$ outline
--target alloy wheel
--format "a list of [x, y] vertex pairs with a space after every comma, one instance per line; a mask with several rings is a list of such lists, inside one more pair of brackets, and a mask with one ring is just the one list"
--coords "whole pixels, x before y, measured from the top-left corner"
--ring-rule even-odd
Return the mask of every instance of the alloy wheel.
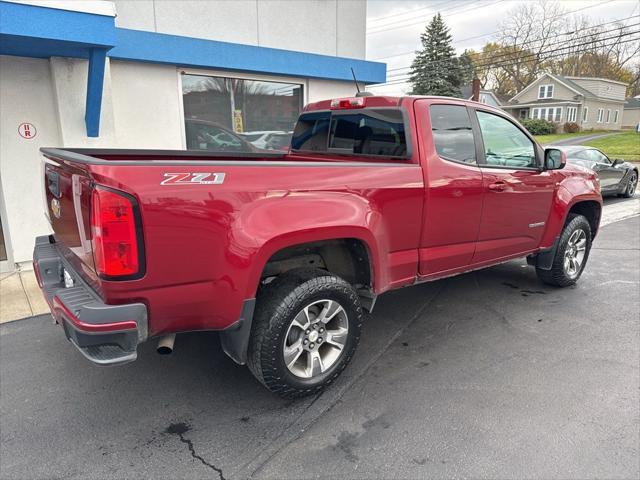
[[565, 249], [564, 260], [564, 269], [567, 276], [573, 279], [577, 277], [581, 270], [582, 264], [584, 260], [586, 252], [587, 238], [585, 231], [581, 229], [577, 229], [570, 236]]
[[636, 187], [637, 187], [638, 179], [637, 175], [633, 172], [628, 183], [628, 188], [627, 192], [629, 197], [631, 197], [634, 195]]
[[338, 361], [347, 342], [349, 328], [347, 315], [345, 310], [336, 300], [323, 299], [312, 303], [303, 308], [294, 318], [289, 327], [284, 341], [283, 350], [284, 361], [289, 371], [295, 376], [308, 379], [324, 373]]

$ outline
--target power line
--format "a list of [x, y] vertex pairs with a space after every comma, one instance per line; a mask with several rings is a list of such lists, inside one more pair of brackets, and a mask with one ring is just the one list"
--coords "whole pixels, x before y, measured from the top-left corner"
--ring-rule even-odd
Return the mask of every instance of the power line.
[[432, 10], [438, 6], [450, 3], [451, 0], [445, 0], [447, 1], [440, 2], [433, 5], [426, 6], [411, 10], [395, 13], [397, 14], [392, 14], [384, 16], [373, 18], [367, 22], [375, 22], [389, 18], [399, 16], [406, 15], [420, 11], [425, 10]]
[[[388, 28], [380, 28], [376, 30], [370, 31], [367, 32], [367, 35], [375, 34], [387, 31], [411, 26], [420, 24], [425, 22], [428, 18], [426, 17], [419, 20], [404, 24], [401, 22], [397, 25], [393, 23], [382, 27], [390, 27]], [[459, 14], [482, 8], [485, 8], [495, 4], [502, 2], [506, 0], [496, 0], [480, 5], [473, 6], [473, 7], [461, 10], [457, 10], [451, 13], [446, 15], [446, 18], [450, 18]], [[443, 10], [438, 13], [440, 13], [447, 10]]]
[[[610, 3], [617, 0], [606, 0], [599, 3], [593, 4], [571, 11], [550, 18], [549, 20], [551, 20], [592, 8], [606, 4]], [[370, 60], [382, 60], [399, 56], [407, 55], [416, 52], [414, 50], [404, 52], [387, 56], [374, 58]], [[454, 45], [463, 41], [478, 38], [490, 36], [500, 32], [500, 30], [492, 32], [480, 36], [470, 37], [464, 39], [453, 41]]]
[[[626, 24], [616, 28], [597, 32], [599, 34], [604, 34], [630, 27], [640, 26], [640, 22], [633, 24]], [[519, 45], [506, 45], [507, 48], [519, 48], [522, 50], [526, 50], [526, 46], [539, 43], [539, 39], [534, 41], [526, 42]], [[492, 61], [495, 61], [503, 57], [510, 57], [518, 53], [516, 52], [504, 52], [488, 58]], [[553, 42], [547, 45], [547, 48], [552, 48], [567, 43], [563, 40], [561, 41]], [[579, 40], [592, 37], [594, 33], [588, 33], [574, 38], [571, 40]], [[387, 70], [387, 73], [402, 70], [406, 70], [411, 68], [410, 65]], [[576, 33], [575, 30], [571, 32], [566, 32], [547, 39], [557, 38]], [[617, 22], [616, 20], [598, 25], [595, 25], [588, 28], [592, 30], [598, 27]], [[449, 59], [430, 61], [430, 64], [436, 64], [442, 61], [448, 63]], [[565, 48], [570, 48], [576, 44], [566, 46]], [[596, 38], [592, 41], [598, 41], [603, 39]], [[636, 17], [640, 18], [640, 14]], [[632, 34], [633, 32], [626, 32]]]
[[[601, 48], [605, 48], [637, 41], [640, 41], [640, 37], [636, 37], [621, 41], [616, 41], [605, 45], [601, 44], [588, 47], [571, 52], [565, 52], [557, 53], [561, 50], [566, 50], [567, 47], [554, 50], [550, 52], [542, 58], [540, 60], [544, 61], [559, 57], [563, 57], [569, 55], [583, 55], [597, 50]], [[521, 58], [510, 61], [506, 61], [494, 63], [489, 62], [478, 66], [480, 68], [486, 67], [501, 68], [505, 68], [518, 65], [537, 55], [535, 54], [530, 54]], [[394, 85], [408, 83], [411, 75], [406, 75], [405, 77], [392, 80], [381, 84], [371, 85], [372, 87]], [[637, 32], [633, 32], [623, 35], [626, 36], [639, 33]], [[618, 39], [623, 37], [611, 37], [611, 38]], [[583, 45], [588, 45], [590, 42]], [[575, 48], [575, 45], [570, 47]]]
[[[629, 43], [640, 40], [640, 37], [619, 42], [615, 42], [605, 45], [596, 45], [592, 47], [586, 47], [581, 50], [569, 52], [564, 52], [558, 53], [561, 48], [548, 53], [552, 53], [557, 52], [553, 55], [547, 55], [543, 58], [540, 58], [541, 61], [545, 61], [554, 58], [572, 55], [579, 55], [591, 52], [600, 48], [606, 48], [616, 45]], [[494, 63], [491, 62], [477, 66], [479, 68], [489, 67], [494, 68], [504, 68], [518, 65], [533, 58], [537, 54], [530, 54], [520, 58], [507, 61], [507, 60]], [[404, 83], [411, 78], [411, 74], [402, 74], [388, 82], [384, 84]]]

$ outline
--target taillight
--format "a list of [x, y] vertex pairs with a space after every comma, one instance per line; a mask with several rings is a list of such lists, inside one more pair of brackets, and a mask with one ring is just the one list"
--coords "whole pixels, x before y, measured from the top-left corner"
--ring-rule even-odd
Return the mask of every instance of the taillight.
[[140, 272], [139, 249], [136, 230], [136, 220], [132, 201], [128, 197], [110, 190], [95, 188], [92, 194], [92, 209], [91, 220], [93, 252], [96, 269], [99, 274], [110, 277], [135, 275]]
[[344, 109], [365, 108], [365, 97], [352, 97], [354, 98], [349, 98], [335, 99], [331, 100], [330, 109], [334, 110], [339, 109]]

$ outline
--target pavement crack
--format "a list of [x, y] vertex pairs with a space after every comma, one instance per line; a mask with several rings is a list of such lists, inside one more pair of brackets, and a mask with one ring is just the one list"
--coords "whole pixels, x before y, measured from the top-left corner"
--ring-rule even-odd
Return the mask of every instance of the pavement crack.
[[191, 427], [184, 423], [176, 423], [169, 426], [164, 432], [167, 433], [177, 435], [181, 442], [187, 445], [189, 451], [192, 457], [200, 462], [207, 467], [215, 471], [218, 475], [220, 480], [227, 480], [224, 476], [222, 469], [209, 462], [196, 453], [193, 441], [185, 437], [185, 433], [191, 429]]

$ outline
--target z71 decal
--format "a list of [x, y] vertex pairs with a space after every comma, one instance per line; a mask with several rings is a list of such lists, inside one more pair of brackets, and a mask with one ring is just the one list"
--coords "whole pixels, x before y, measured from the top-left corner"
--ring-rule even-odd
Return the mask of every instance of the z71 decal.
[[165, 180], [161, 181], [161, 185], [192, 185], [196, 184], [205, 185], [223, 184], [225, 177], [225, 173], [164, 173]]

